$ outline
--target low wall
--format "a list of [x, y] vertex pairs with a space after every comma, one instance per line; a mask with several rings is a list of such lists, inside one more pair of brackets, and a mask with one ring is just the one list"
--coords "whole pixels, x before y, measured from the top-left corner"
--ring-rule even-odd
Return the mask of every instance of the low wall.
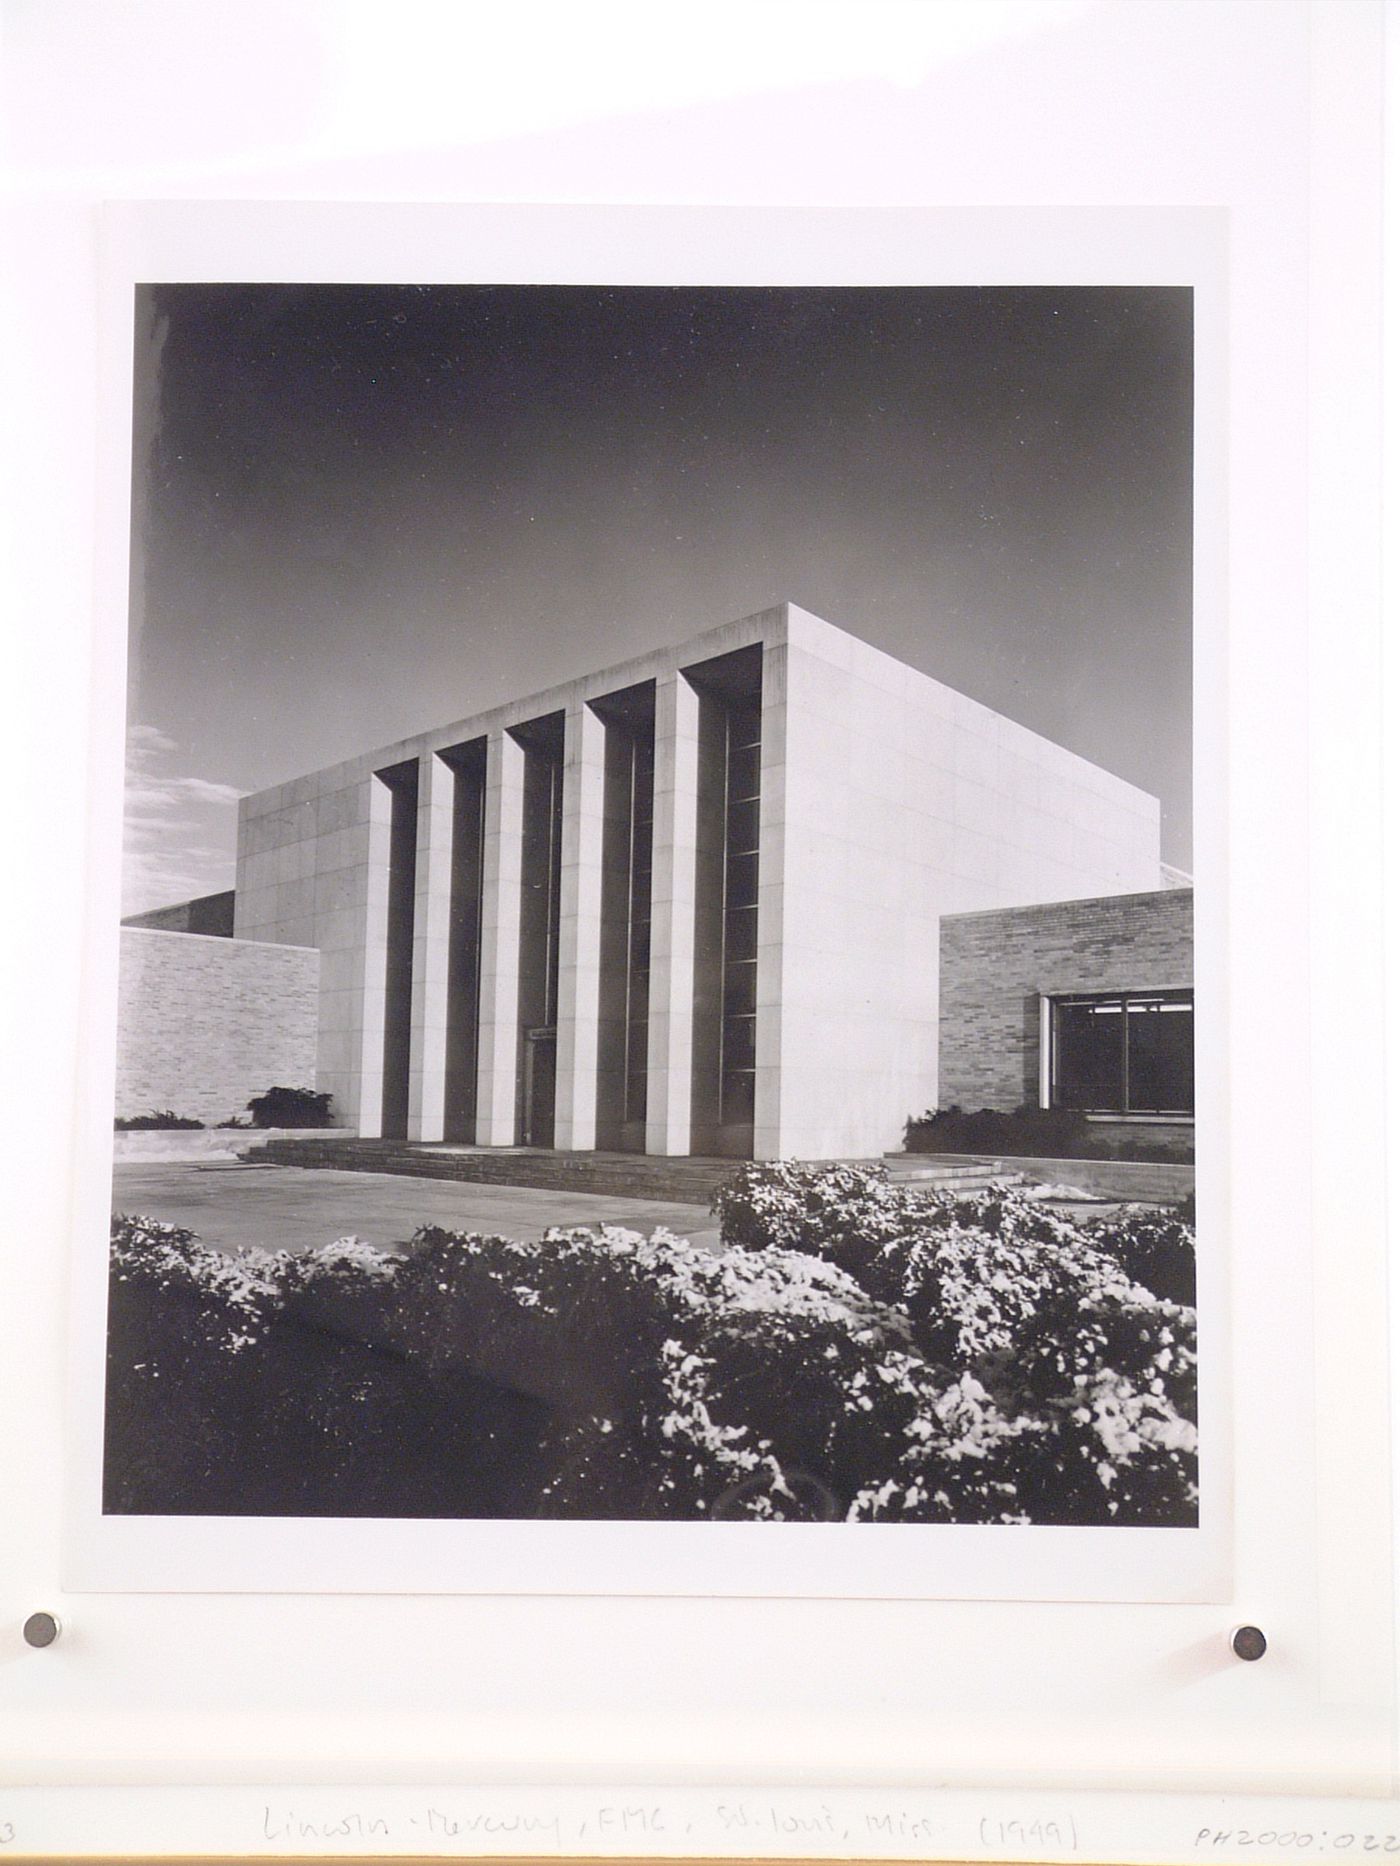
[[115, 1114], [125, 1118], [163, 1110], [213, 1124], [244, 1112], [250, 1099], [274, 1086], [315, 1088], [320, 955], [316, 949], [123, 926], [121, 936]]
[[251, 1128], [230, 1129], [207, 1128], [200, 1130], [159, 1130], [117, 1131], [114, 1136], [114, 1161], [195, 1162], [206, 1159], [234, 1159], [251, 1152], [259, 1151], [270, 1141], [350, 1137], [354, 1130], [334, 1128], [323, 1129]]
[[1089, 1125], [1094, 1142], [1114, 1154], [1132, 1159], [1138, 1149], [1146, 1147], [1168, 1151], [1177, 1156], [1183, 1165], [1194, 1162], [1195, 1121], [1168, 1120], [1152, 1121], [1137, 1117], [1118, 1121], [1096, 1116], [1090, 1118]]
[[1195, 1190], [1195, 1166], [1188, 1164], [1140, 1162], [1123, 1160], [1034, 1158], [1007, 1156], [988, 1163], [996, 1173], [1019, 1174], [1044, 1184], [1066, 1185], [1106, 1196], [1156, 1203], [1179, 1203]]

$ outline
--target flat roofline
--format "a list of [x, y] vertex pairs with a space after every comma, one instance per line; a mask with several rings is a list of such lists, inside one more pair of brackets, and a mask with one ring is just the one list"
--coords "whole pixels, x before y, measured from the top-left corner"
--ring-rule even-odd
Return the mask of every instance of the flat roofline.
[[940, 922], [951, 920], [968, 921], [1013, 915], [1055, 911], [1066, 907], [1100, 905], [1112, 902], [1117, 903], [1160, 900], [1183, 895], [1194, 897], [1195, 889], [1188, 887], [1128, 891], [1121, 893], [1068, 898], [973, 910], [967, 910], [939, 915]]
[[850, 643], [992, 718], [1003, 720], [1038, 743], [1046, 745], [1111, 780], [1114, 785], [1160, 809], [1160, 798], [1089, 758], [936, 678], [787, 598], [779, 603], [625, 660], [436, 727], [431, 727], [260, 788], [240, 798], [240, 809], [251, 800], [264, 799], [308, 778], [327, 779], [344, 772], [346, 782], [426, 753], [438, 753], [557, 711], [576, 701], [590, 702], [685, 667], [754, 645], [816, 648], [823, 636]]
[[756, 644], [775, 645], [786, 640], [789, 604], [785, 602], [613, 664], [436, 727], [432, 727], [246, 794], [241, 802], [271, 794], [306, 776], [325, 776], [340, 770], [387, 767], [426, 751], [439, 752], [561, 710], [573, 699], [589, 701], [647, 682], [658, 675]]
[[197, 941], [214, 944], [224, 948], [232, 947], [319, 954], [320, 947], [228, 935], [215, 935], [187, 932], [181, 929], [134, 926], [124, 921], [119, 926], [120, 932], [188, 942]]

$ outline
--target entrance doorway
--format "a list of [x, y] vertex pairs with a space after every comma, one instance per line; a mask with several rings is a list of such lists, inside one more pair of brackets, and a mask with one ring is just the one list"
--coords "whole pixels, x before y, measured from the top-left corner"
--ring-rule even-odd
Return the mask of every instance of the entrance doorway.
[[529, 1029], [526, 1033], [523, 1078], [522, 1145], [540, 1148], [552, 1148], [554, 1144], [557, 1031], [554, 1026]]

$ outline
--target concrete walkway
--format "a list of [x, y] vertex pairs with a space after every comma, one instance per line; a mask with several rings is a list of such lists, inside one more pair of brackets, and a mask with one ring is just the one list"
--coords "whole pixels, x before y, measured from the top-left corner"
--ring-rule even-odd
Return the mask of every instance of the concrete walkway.
[[421, 1179], [395, 1175], [255, 1165], [118, 1162], [114, 1169], [112, 1211], [146, 1216], [192, 1230], [206, 1242], [235, 1252], [251, 1247], [301, 1251], [351, 1233], [379, 1246], [407, 1242], [418, 1227], [425, 1224], [531, 1239], [552, 1226], [616, 1224], [648, 1234], [659, 1226], [712, 1245], [719, 1238], [714, 1220], [703, 1206], [590, 1194]]

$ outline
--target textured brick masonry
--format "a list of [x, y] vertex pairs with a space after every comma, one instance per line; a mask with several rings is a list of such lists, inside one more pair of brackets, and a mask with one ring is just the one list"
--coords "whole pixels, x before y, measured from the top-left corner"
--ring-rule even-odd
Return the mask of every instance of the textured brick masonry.
[[121, 936], [116, 1115], [133, 1116], [166, 1109], [213, 1124], [242, 1112], [250, 1098], [273, 1086], [310, 1087], [315, 1083], [319, 955], [316, 950], [123, 926]]
[[1191, 987], [1193, 980], [1193, 891], [1177, 889], [945, 916], [940, 925], [941, 994], [939, 1100], [942, 1107], [1013, 1109], [1039, 1100], [1040, 997], [1084, 992], [1149, 991]]

